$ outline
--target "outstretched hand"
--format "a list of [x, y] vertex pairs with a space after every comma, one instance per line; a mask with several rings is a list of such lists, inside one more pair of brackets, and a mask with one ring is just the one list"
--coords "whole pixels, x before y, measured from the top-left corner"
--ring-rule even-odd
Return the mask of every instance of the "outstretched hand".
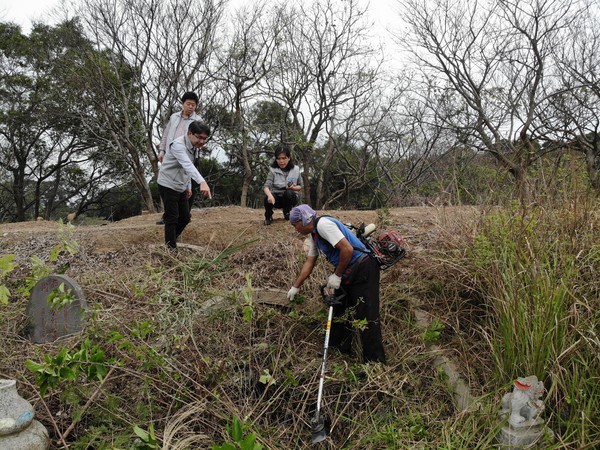
[[204, 181], [200, 183], [199, 188], [201, 194], [209, 198], [210, 199], [212, 199], [212, 197], [210, 189], [208, 185], [205, 181]]

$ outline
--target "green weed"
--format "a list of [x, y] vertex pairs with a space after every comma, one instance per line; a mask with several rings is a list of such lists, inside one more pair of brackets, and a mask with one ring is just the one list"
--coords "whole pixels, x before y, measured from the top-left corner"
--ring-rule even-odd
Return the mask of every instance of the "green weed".
[[106, 358], [103, 350], [97, 345], [93, 345], [86, 339], [82, 343], [79, 349], [75, 352], [71, 352], [68, 348], [63, 348], [53, 357], [46, 355], [43, 363], [37, 363], [31, 360], [26, 360], [26, 366], [30, 371], [36, 375], [36, 383], [43, 398], [49, 388], [56, 388], [60, 383], [67, 382], [74, 382], [81, 376], [90, 381], [94, 380], [98, 381], [102, 381], [108, 372], [108, 365], [115, 362]]
[[489, 344], [495, 369], [494, 378], [499, 383], [522, 376], [535, 375], [545, 381], [556, 426], [570, 435], [575, 435], [579, 447], [594, 441], [599, 434], [597, 401], [600, 394], [599, 372], [597, 327], [598, 321], [598, 283], [590, 274], [600, 271], [598, 241], [600, 234], [591, 231], [599, 229], [590, 223], [591, 214], [565, 207], [544, 209], [539, 208], [524, 212], [519, 210], [501, 211], [488, 215], [483, 222], [480, 235], [474, 240], [466, 261], [481, 297], [486, 299], [493, 312], [493, 322], [483, 330], [483, 335]]
[[13, 261], [15, 256], [14, 254], [9, 254], [0, 258], [0, 304], [8, 304], [10, 296], [10, 291], [8, 287], [4, 285], [5, 280], [8, 276], [17, 266]]
[[434, 344], [439, 342], [442, 333], [445, 327], [439, 320], [434, 318], [429, 325], [426, 331], [421, 334], [423, 341], [427, 344]]
[[136, 445], [136, 448], [143, 450], [153, 450], [159, 448], [159, 443], [156, 437], [154, 429], [154, 424], [150, 423], [147, 431], [137, 426], [133, 426], [133, 431], [137, 436], [140, 441], [140, 443]]
[[255, 434], [247, 432], [247, 427], [236, 417], [234, 417], [231, 424], [228, 428], [228, 433], [232, 440], [231, 442], [227, 442], [221, 445], [215, 445], [211, 446], [211, 450], [262, 450], [263, 446], [255, 441], [257, 438]]
[[76, 296], [71, 289], [65, 289], [64, 283], [61, 283], [58, 287], [51, 291], [48, 296], [47, 301], [52, 309], [59, 311], [66, 306], [72, 303], [76, 300]]

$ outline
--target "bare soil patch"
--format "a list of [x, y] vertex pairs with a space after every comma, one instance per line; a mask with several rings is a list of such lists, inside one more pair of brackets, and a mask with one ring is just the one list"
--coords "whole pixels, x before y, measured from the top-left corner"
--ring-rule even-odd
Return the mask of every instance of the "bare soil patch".
[[[226, 278], [220, 278], [213, 287], [220, 290], [239, 290], [247, 284], [247, 275], [251, 277], [253, 287], [287, 290], [300, 267], [303, 256], [303, 238], [283, 218], [282, 211], [276, 210], [272, 226], [263, 225], [263, 210], [230, 206], [198, 209], [192, 210], [192, 220], [182, 235], [181, 243], [194, 248], [180, 248], [180, 258], [214, 258], [223, 252], [234, 250], [227, 258], [233, 270]], [[69, 267], [66, 273], [80, 283], [85, 291], [94, 292], [108, 289], [103, 280], [112, 279], [134, 280], [138, 271], [148, 263], [164, 264], [160, 256], [164, 251], [164, 227], [156, 224], [162, 215], [157, 213], [137, 216], [116, 222], [97, 225], [82, 225], [75, 222], [74, 237], [79, 247], [78, 254], [68, 258]], [[435, 265], [429, 261], [431, 254], [440, 248], [441, 243], [452, 239], [447, 229], [457, 229], [461, 232], [469, 233], [467, 223], [477, 214], [475, 209], [463, 207], [409, 207], [388, 209], [384, 212], [349, 210], [318, 211], [320, 215], [330, 214], [346, 223], [384, 223], [381, 229], [395, 229], [405, 238], [409, 252], [407, 258], [382, 275], [382, 298], [394, 292], [414, 274], [427, 275]], [[15, 262], [25, 268], [33, 255], [47, 260], [52, 247], [57, 244], [60, 225], [56, 222], [30, 221], [26, 222], [0, 224], [0, 250], [2, 254], [15, 253]], [[305, 285], [302, 291], [318, 299], [318, 287], [327, 277], [328, 265], [321, 263], [323, 272], [314, 274]]]
[[[296, 235], [294, 229], [280, 217], [280, 212], [276, 211], [274, 223], [269, 227], [263, 225], [263, 210], [231, 206], [197, 209], [192, 210], [192, 221], [183, 233], [182, 242], [203, 246], [210, 244], [225, 245], [240, 239], [251, 239], [258, 238], [267, 240]], [[76, 225], [76, 238], [79, 243], [89, 248], [90, 253], [103, 253], [138, 247], [144, 248], [150, 245], [160, 245], [163, 241], [163, 228], [155, 223], [161, 218], [160, 214], [147, 214], [100, 225]], [[419, 246], [428, 232], [439, 220], [440, 209], [429, 207], [412, 207], [389, 209], [389, 227], [399, 230], [413, 246]], [[0, 224], [0, 247], [7, 250], [29, 241], [34, 237], [57, 234], [58, 222], [38, 221]], [[377, 222], [377, 215], [375, 211], [354, 211], [320, 211], [320, 215], [329, 214], [346, 222], [359, 223]], [[447, 207], [443, 209], [450, 214], [458, 208]]]

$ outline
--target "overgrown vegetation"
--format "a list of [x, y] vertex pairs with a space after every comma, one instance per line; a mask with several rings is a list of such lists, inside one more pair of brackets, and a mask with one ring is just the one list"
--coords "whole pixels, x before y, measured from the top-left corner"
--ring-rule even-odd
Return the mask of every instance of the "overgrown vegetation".
[[[302, 256], [290, 248], [294, 231], [282, 228], [271, 236], [234, 238], [228, 229], [224, 240], [211, 240], [201, 254], [183, 250], [176, 256], [154, 249], [126, 248], [111, 257], [103, 268], [77, 274], [91, 308], [89, 324], [81, 335], [51, 344], [33, 345], [22, 338], [26, 298], [12, 293], [0, 316], [3, 345], [0, 351], [0, 376], [19, 380], [19, 391], [35, 405], [37, 418], [51, 431], [53, 449], [165, 449], [230, 448], [253, 449], [312, 448], [310, 420], [315, 410], [326, 310], [320, 303], [317, 280], [307, 285], [302, 302], [280, 306], [257, 302], [252, 293], [261, 286], [280, 286], [302, 265]], [[547, 388], [545, 417], [558, 438], [545, 448], [593, 448], [600, 443], [598, 424], [598, 261], [595, 204], [578, 200], [557, 208], [538, 206], [526, 211], [508, 208], [439, 210], [429, 230], [410, 237], [411, 257], [383, 273], [381, 290], [384, 335], [388, 365], [362, 365], [358, 359], [330, 351], [322, 411], [332, 421], [331, 435], [322, 447], [341, 449], [491, 449], [501, 424], [497, 415], [500, 401], [515, 377], [536, 374]], [[458, 410], [444, 374], [434, 367], [435, 356], [426, 346], [433, 342], [457, 359], [479, 406], [465, 413]], [[28, 276], [33, 267], [21, 265], [3, 274], [3, 283], [12, 287]], [[399, 226], [397, 211], [387, 208], [376, 212], [379, 229]], [[412, 308], [416, 305], [433, 315], [430, 328], [423, 331], [413, 320]], [[78, 267], [78, 256], [63, 249], [56, 257], [62, 267]]]
[[457, 292], [469, 291], [469, 297], [478, 299], [480, 311], [485, 311], [485, 317], [471, 330], [490, 352], [488, 384], [499, 386], [505, 381], [526, 375], [535, 375], [543, 381], [548, 392], [546, 405], [551, 427], [558, 432], [559, 445], [569, 448], [595, 448], [600, 441], [598, 407], [600, 396], [600, 368], [598, 328], [600, 321], [597, 273], [600, 267], [597, 205], [593, 197], [576, 196], [561, 204], [538, 204], [526, 210], [515, 207], [493, 209], [483, 214], [472, 235], [463, 235], [442, 258], [442, 264], [448, 268], [446, 283]]

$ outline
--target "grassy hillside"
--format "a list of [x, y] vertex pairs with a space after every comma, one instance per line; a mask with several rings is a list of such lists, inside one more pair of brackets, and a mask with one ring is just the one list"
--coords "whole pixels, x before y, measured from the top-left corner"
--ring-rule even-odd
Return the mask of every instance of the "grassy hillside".
[[[150, 449], [251, 448], [288, 449], [312, 448], [310, 419], [315, 408], [326, 318], [318, 288], [330, 272], [324, 262], [303, 287], [300, 302], [261, 303], [259, 289], [288, 289], [303, 260], [302, 239], [280, 218], [270, 228], [262, 225], [262, 210], [233, 207], [196, 210], [182, 242], [193, 245], [172, 255], [162, 250], [162, 228], [154, 224], [159, 215], [142, 216], [106, 225], [65, 227], [43, 222], [0, 225], [2, 255], [14, 255], [12, 271], [5, 264], [0, 282], [12, 292], [8, 304], [0, 304], [0, 377], [17, 379], [20, 393], [36, 407], [37, 418], [50, 430], [53, 449]], [[383, 331], [388, 365], [362, 365], [360, 360], [330, 351], [322, 410], [331, 422], [331, 437], [320, 446], [333, 449], [430, 448], [441, 449], [492, 448], [499, 425], [497, 414], [501, 398], [517, 376], [538, 375], [548, 390], [544, 415], [558, 439], [544, 448], [592, 448], [600, 443], [598, 428], [598, 361], [597, 220], [592, 207], [518, 212], [450, 207], [442, 208], [408, 208], [374, 211], [326, 211], [348, 223], [376, 222], [380, 229], [396, 229], [408, 239], [409, 257], [383, 273], [381, 287]], [[43, 272], [65, 271], [83, 287], [91, 315], [84, 333], [50, 344], [33, 344], [24, 338], [26, 289]], [[435, 362], [441, 351], [457, 364], [476, 402], [466, 412], [460, 408], [446, 375]], [[415, 312], [425, 312], [430, 323], [427, 329], [417, 322]], [[55, 247], [61, 250], [52, 261]]]

